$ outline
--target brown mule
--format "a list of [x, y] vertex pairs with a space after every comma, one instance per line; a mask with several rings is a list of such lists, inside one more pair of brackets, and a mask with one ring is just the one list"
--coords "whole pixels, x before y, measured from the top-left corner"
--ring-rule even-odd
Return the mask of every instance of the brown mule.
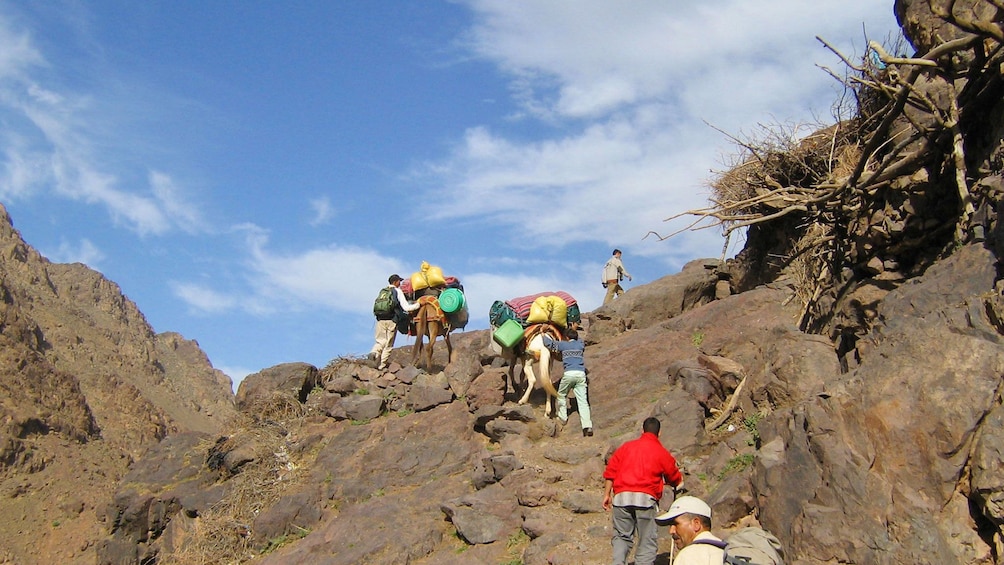
[[[420, 301], [421, 305], [414, 315], [413, 320], [416, 326], [416, 341], [413, 347], [413, 357], [412, 362], [417, 368], [424, 349], [425, 355], [424, 369], [431, 372], [433, 351], [437, 337], [442, 335], [447, 346], [448, 356], [447, 363], [452, 362], [452, 346], [449, 335], [451, 329], [440, 308], [437, 300], [433, 297], [422, 297]], [[423, 348], [423, 340], [427, 336], [429, 340], [428, 345]]]

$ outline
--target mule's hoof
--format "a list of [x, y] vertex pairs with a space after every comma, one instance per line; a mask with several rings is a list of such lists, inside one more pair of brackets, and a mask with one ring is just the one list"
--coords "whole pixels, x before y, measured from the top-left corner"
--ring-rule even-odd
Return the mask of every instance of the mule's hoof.
[[583, 436], [586, 437], [591, 437], [593, 436], [593, 432], [592, 428], [584, 428], [583, 431]]

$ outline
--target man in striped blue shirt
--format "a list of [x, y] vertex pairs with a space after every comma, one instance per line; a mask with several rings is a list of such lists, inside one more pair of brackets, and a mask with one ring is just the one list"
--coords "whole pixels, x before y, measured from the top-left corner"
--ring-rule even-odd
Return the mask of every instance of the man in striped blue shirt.
[[543, 340], [545, 347], [552, 351], [561, 353], [564, 371], [557, 390], [557, 416], [563, 426], [567, 421], [567, 397], [570, 390], [574, 393], [578, 408], [583, 435], [588, 437], [593, 435], [591, 416], [587, 396], [587, 381], [584, 357], [584, 343], [578, 339], [578, 332], [573, 328], [568, 328], [565, 333], [567, 341], [556, 341], [544, 334]]

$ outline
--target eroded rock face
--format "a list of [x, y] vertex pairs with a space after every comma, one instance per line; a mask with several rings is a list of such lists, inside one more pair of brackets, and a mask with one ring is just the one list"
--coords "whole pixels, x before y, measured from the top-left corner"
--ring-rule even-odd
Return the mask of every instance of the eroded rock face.
[[[928, 0], [895, 0], [894, 9], [897, 20], [905, 36], [918, 53], [923, 54], [938, 44], [962, 37], [966, 32], [953, 25], [934, 13]], [[951, 3], [955, 15], [960, 18], [993, 21], [998, 10], [989, 2], [982, 0], [959, 0]], [[950, 3], [939, 3], [939, 5], [946, 6]]]
[[[235, 414], [230, 379], [212, 366], [197, 344], [176, 334], [155, 334], [135, 304], [125, 296], [117, 285], [82, 264], [53, 264], [20, 238], [5, 209], [0, 205], [0, 460], [0, 492], [14, 494], [5, 497], [7, 512], [0, 513], [0, 530], [5, 540], [0, 559], [15, 562], [94, 562], [98, 538], [84, 539], [103, 529], [98, 517], [130, 462], [169, 435], [191, 431], [213, 433]], [[16, 532], [47, 530], [43, 543]], [[135, 545], [122, 549], [128, 555], [139, 555]], [[54, 528], [60, 522], [71, 527]]]
[[[772, 416], [761, 434], [765, 445], [777, 450], [758, 465], [754, 483], [763, 522], [779, 532], [791, 526], [792, 552], [797, 561], [823, 558], [852, 562], [872, 561], [880, 553], [882, 562], [986, 562], [990, 548], [981, 540], [966, 498], [972, 489], [965, 477], [974, 447], [989, 447], [998, 433], [986, 416], [997, 411], [1000, 400], [997, 394], [1004, 371], [1004, 341], [986, 317], [984, 299], [995, 278], [992, 255], [980, 246], [970, 246], [890, 294], [881, 307], [882, 322], [874, 329], [860, 367], [846, 375], [832, 375], [824, 393]], [[993, 478], [992, 450], [977, 449], [978, 500], [987, 501], [1000, 497], [1001, 474]], [[856, 531], [853, 541], [845, 533]]]
[[240, 410], [247, 410], [253, 405], [255, 401], [266, 400], [275, 395], [282, 395], [292, 401], [302, 403], [306, 401], [308, 395], [319, 383], [319, 376], [318, 369], [309, 363], [287, 363], [268, 368], [246, 377], [239, 386], [236, 397], [236, 407]]

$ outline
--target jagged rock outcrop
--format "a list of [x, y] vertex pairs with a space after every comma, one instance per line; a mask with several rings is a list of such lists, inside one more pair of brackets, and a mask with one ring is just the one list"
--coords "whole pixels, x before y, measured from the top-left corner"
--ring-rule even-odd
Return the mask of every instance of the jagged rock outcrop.
[[0, 560], [22, 563], [43, 562], [94, 563], [96, 542], [103, 537], [100, 521], [104, 505], [131, 462], [173, 432], [216, 432], [235, 414], [230, 379], [213, 368], [197, 344], [173, 333], [155, 334], [135, 304], [124, 296], [117, 285], [85, 266], [52, 264], [22, 240], [6, 211], [0, 205], [0, 422], [0, 496], [6, 501], [0, 517], [0, 535], [5, 541]]

